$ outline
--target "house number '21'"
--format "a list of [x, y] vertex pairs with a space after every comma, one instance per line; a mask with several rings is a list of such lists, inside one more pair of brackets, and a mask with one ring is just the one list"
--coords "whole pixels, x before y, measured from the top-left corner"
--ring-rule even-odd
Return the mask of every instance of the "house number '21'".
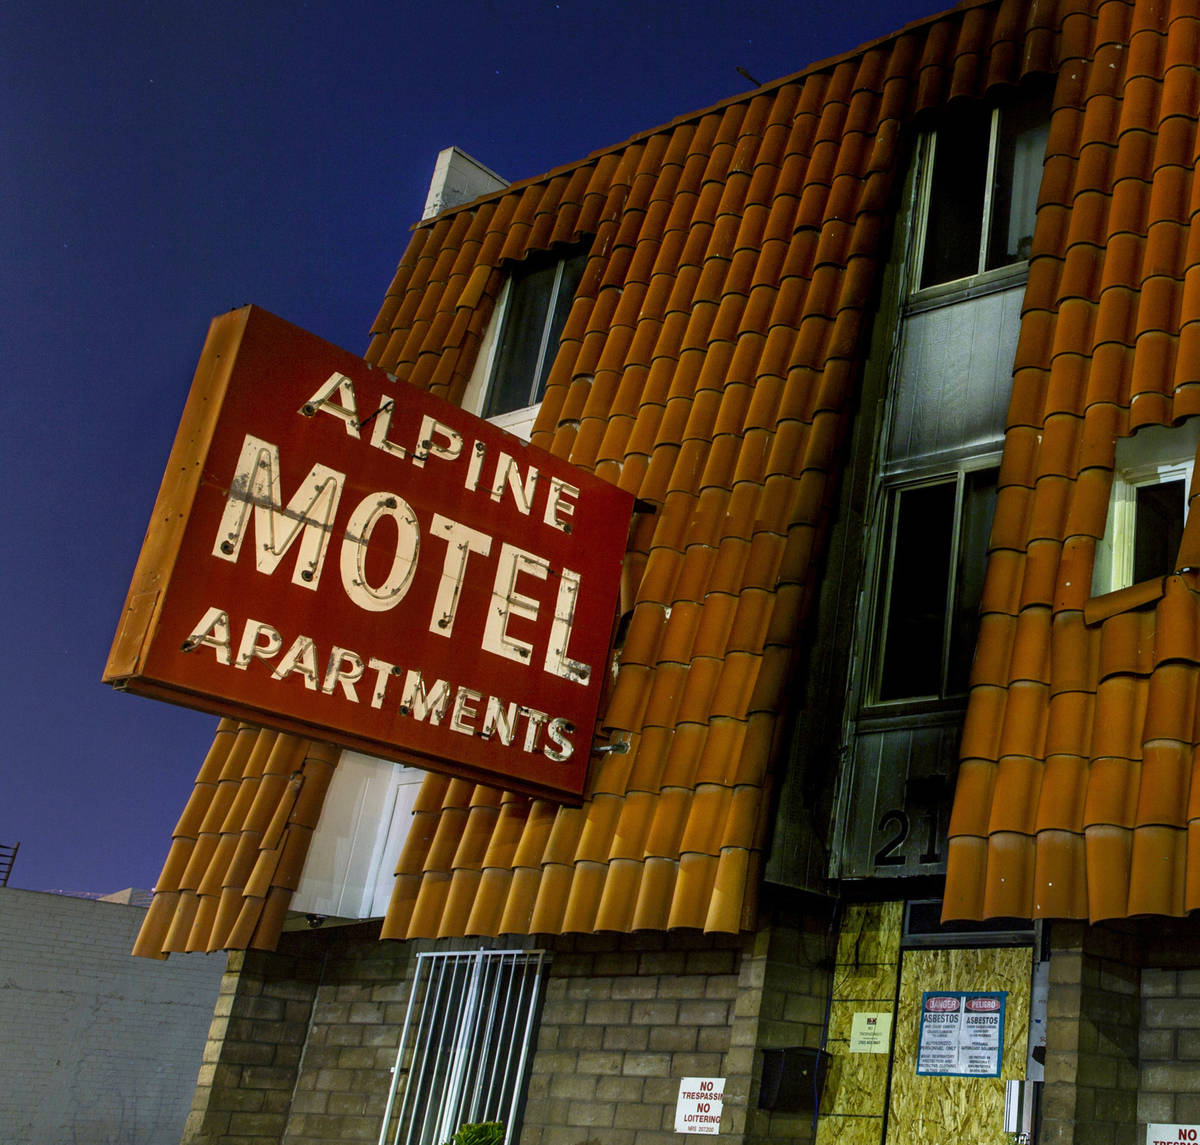
[[948, 785], [942, 776], [917, 779], [910, 779], [905, 786], [905, 807], [887, 809], [878, 822], [876, 830], [885, 840], [872, 858], [876, 866], [888, 867], [903, 866], [911, 861], [905, 852], [916, 820], [925, 819], [925, 848], [915, 861], [916, 865], [939, 864], [943, 857], [940, 848], [942, 813]]

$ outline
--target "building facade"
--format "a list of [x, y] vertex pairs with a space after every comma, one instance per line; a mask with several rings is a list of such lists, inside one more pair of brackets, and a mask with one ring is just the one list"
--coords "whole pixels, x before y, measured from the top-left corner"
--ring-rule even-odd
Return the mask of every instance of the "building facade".
[[404, 768], [246, 725], [222, 724], [178, 827], [137, 952], [232, 951], [186, 1140], [192, 1142], [447, 1141], [464, 1126], [498, 1122], [522, 1145], [665, 1145], [680, 1132], [711, 1132], [741, 1142], [1144, 1141], [1148, 1127], [1200, 1124], [1199, 966], [1192, 777], [1200, 652], [1200, 525], [1188, 516], [1200, 399], [1200, 245], [1192, 239], [1200, 82], [1200, 13], [1184, 2], [970, 0], [947, 13], [538, 177], [447, 206], [417, 225], [372, 331], [367, 361], [495, 421], [635, 495], [619, 615], [584, 619], [617, 632], [584, 801], [573, 807]]
[[37, 1142], [41, 1145], [73, 1145], [78, 1141], [174, 1145], [183, 1131], [222, 975], [222, 966], [215, 960], [189, 956], [166, 968], [131, 959], [127, 955], [147, 911], [131, 902], [129, 892], [97, 900], [0, 887], [0, 1059], [5, 1063], [0, 1088], [0, 1139], [10, 1142]]

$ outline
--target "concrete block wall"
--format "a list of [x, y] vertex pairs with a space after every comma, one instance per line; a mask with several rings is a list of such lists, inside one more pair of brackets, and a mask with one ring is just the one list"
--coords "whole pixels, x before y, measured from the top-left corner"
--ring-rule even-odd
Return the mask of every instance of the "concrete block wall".
[[189, 955], [158, 964], [129, 954], [146, 911], [141, 907], [0, 887], [0, 1141], [44, 1145], [125, 1145], [177, 1145], [184, 1127], [225, 962], [224, 956]]
[[1140, 1043], [1140, 1092], [1138, 1102], [1138, 1117], [1144, 1123], [1163, 1123], [1200, 1124], [1200, 969], [1145, 969], [1142, 975], [1142, 1001]]
[[[812, 1113], [773, 1113], [757, 1108], [764, 1047], [819, 1046], [830, 979], [830, 936], [818, 920], [801, 929], [793, 917], [736, 937], [694, 933], [578, 936], [545, 940], [551, 956], [519, 1145], [680, 1145], [673, 1118], [681, 1077], [726, 1078], [721, 1136], [729, 1145], [806, 1144], [812, 1140]], [[279, 953], [234, 955], [223, 984], [183, 1145], [314, 1145], [377, 1140], [418, 951], [475, 948], [467, 943], [379, 943], [377, 923], [285, 935]], [[1194, 967], [1198, 926], [1173, 938], [1176, 960], [1163, 967], [1147, 931], [1058, 922], [1052, 926], [1045, 1082], [1042, 1097], [1041, 1145], [1140, 1145], [1145, 1121], [1200, 1123], [1200, 968]], [[856, 905], [848, 911], [839, 940], [829, 1034], [836, 1067], [826, 1084], [817, 1141], [841, 1144], [879, 1140], [887, 1092], [885, 1055], [845, 1055], [849, 1015], [857, 1008], [887, 1009], [894, 998], [901, 904]], [[850, 1066], [883, 1070], [874, 1080], [845, 1073]], [[849, 1093], [861, 1094], [866, 1104], [851, 1104]]]
[[[578, 936], [546, 940], [551, 957], [519, 1145], [680, 1145], [673, 1118], [682, 1077], [726, 1077], [726, 1093], [721, 1136], [736, 1143], [810, 1141], [811, 1115], [770, 1114], [756, 1108], [762, 1045], [816, 1045], [820, 1038], [827, 980], [820, 966], [826, 936], [783, 925], [742, 936], [707, 936], [697, 933]], [[325, 1145], [378, 1138], [418, 951], [475, 948], [475, 943], [380, 943], [377, 924], [285, 935], [278, 953], [233, 955], [222, 989], [184, 1145]]]
[[1051, 930], [1045, 1083], [1043, 1087], [1040, 1145], [1140, 1145], [1138, 1120], [1139, 1044], [1142, 975], [1138, 945], [1131, 935], [1076, 923], [1054, 923]]
[[[796, 1047], [821, 1048], [834, 968], [833, 937], [824, 919], [806, 918], [797, 923], [777, 923], [755, 935], [755, 952], [744, 960], [740, 985], [741, 997], [748, 1000], [761, 977], [763, 994], [757, 1004], [757, 1021], [747, 1016], [735, 1017], [728, 1068], [751, 1073], [745, 1145], [767, 1145], [782, 1141], [811, 1142], [815, 1137], [812, 1111], [765, 1111], [757, 1108], [762, 1069], [760, 1050]], [[765, 942], [765, 957], [760, 951]]]
[[817, 1046], [820, 1040], [828, 978], [821, 964], [828, 942], [823, 930], [805, 931], [783, 922], [742, 936], [708, 936], [698, 933], [584, 936], [556, 940], [520, 1144], [526, 1145], [679, 1145], [673, 1122], [682, 1077], [725, 1077], [725, 1095], [720, 1137], [727, 1141], [788, 1143], [812, 1140], [812, 1114], [768, 1113], [757, 1108], [762, 1046]]
[[331, 1142], [377, 1142], [402, 1029], [417, 950], [439, 949], [438, 944], [379, 942], [379, 923], [353, 927], [332, 929], [324, 933], [323, 971], [316, 993], [304, 1052], [300, 1063], [285, 1140], [288, 1145], [324, 1145]]
[[674, 1109], [681, 1077], [726, 1077], [723, 1133], [741, 1134], [750, 1079], [725, 1073], [739, 997], [740, 970], [750, 939], [683, 932], [678, 934], [603, 935], [556, 939], [523, 1121], [520, 1145], [675, 1145]]
[[254, 951], [231, 953], [212, 1017], [207, 1043], [182, 1141], [183, 1145], [273, 1145], [284, 1140], [323, 963], [325, 942], [306, 941], [307, 934], [284, 934], [277, 953]]

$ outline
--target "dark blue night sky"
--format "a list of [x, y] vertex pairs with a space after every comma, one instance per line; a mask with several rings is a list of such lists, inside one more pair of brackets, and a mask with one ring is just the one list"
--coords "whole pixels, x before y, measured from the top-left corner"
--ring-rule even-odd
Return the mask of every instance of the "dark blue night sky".
[[96, 894], [153, 883], [215, 726], [212, 717], [110, 691], [98, 681], [210, 317], [250, 301], [359, 354], [423, 200], [438, 150], [455, 143], [509, 180], [526, 178], [748, 89], [739, 67], [766, 83], [945, 7], [934, 0], [648, 4], [643, 0], [596, 3], [287, 3], [219, 0], [128, 3], [44, 1], [6, 6], [0, 17], [0, 359], [8, 379], [2, 460], [4, 646], [11, 673], [2, 693], [5, 756], [0, 761], [0, 843], [22, 842], [11, 886]]

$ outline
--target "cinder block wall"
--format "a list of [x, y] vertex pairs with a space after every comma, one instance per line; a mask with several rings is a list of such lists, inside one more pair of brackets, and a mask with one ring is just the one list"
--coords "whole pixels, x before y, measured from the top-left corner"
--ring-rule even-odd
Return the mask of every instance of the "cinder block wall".
[[[588, 1141], [605, 1145], [669, 1145], [674, 1139], [674, 1111], [681, 1077], [724, 1077], [738, 999], [740, 971], [750, 940], [684, 932], [676, 935], [588, 936], [555, 940], [520, 1145], [576, 1145]], [[742, 1132], [749, 1077], [727, 1077], [723, 1133]]]
[[277, 952], [232, 952], [212, 1017], [204, 1058], [182, 1141], [183, 1145], [261, 1145], [284, 1140], [314, 1004], [320, 982], [326, 943], [304, 934], [284, 934]]
[[[731, 1142], [805, 1142], [811, 1139], [811, 1115], [770, 1114], [756, 1109], [761, 1045], [818, 1045], [824, 1012], [827, 975], [819, 966], [827, 942], [823, 931], [809, 933], [784, 925], [737, 937], [693, 933], [581, 936], [546, 941], [552, 957], [520, 1138], [522, 1145], [677, 1145], [673, 1118], [681, 1077], [726, 1077], [726, 1095], [721, 1136]], [[473, 943], [380, 943], [377, 923], [355, 927], [285, 935], [278, 954], [231, 955], [184, 1145], [314, 1145], [377, 1140], [417, 951], [475, 948]]]
[[164, 965], [130, 955], [145, 908], [0, 887], [0, 1136], [1, 1142], [59, 1145], [136, 1141], [139, 1145], [177, 1145], [183, 1130], [225, 961], [224, 955], [175, 957]]
[[379, 942], [379, 923], [324, 931], [325, 954], [286, 1132], [286, 1145], [326, 1145], [333, 1142], [374, 1142], [378, 1139], [410, 988], [416, 951], [440, 948], [434, 943]]
[[[757, 1006], [757, 1016], [735, 1015], [732, 1046], [727, 1059], [727, 1069], [743, 1076], [748, 1070], [751, 1078], [744, 1145], [774, 1145], [779, 1142], [810, 1142], [815, 1138], [813, 1111], [764, 1111], [757, 1108], [762, 1068], [760, 1050], [796, 1047], [821, 1048], [832, 983], [835, 937], [823, 919], [804, 918], [791, 923], [777, 923], [755, 935], [754, 951], [744, 959], [739, 984], [739, 1006], [747, 1011]], [[761, 979], [762, 994], [756, 1003], [749, 1000]]]
[[1046, 1076], [1043, 1091], [1041, 1145], [1134, 1145], [1138, 1143], [1139, 1033], [1141, 1001], [1141, 953], [1134, 937], [1101, 927], [1087, 927], [1078, 923], [1053, 923], [1051, 933], [1050, 988], [1048, 1000]]
[[1142, 977], [1142, 1022], [1140, 1036], [1140, 1089], [1138, 1115], [1142, 1122], [1200, 1124], [1200, 969], [1146, 969]]

